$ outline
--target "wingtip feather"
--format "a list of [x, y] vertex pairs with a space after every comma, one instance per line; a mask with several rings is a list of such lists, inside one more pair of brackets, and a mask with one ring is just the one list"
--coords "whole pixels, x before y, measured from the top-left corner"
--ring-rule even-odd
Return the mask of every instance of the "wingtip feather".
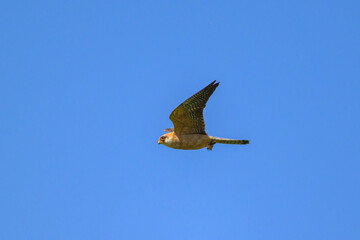
[[220, 82], [215, 82], [218, 80], [215, 80], [208, 85], [211, 86], [217, 87], [218, 86]]

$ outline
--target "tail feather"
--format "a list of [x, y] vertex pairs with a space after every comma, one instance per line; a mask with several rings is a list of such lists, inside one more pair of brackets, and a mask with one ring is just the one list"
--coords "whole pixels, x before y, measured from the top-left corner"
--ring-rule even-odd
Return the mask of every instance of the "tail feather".
[[210, 137], [216, 142], [214, 143], [229, 144], [241, 144], [246, 145], [244, 144], [249, 144], [250, 141], [248, 140], [244, 140], [230, 139], [215, 137]]

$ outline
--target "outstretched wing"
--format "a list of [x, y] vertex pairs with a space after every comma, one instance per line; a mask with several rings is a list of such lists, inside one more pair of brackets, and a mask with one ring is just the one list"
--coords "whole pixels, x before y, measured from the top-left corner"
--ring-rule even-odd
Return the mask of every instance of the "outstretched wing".
[[205, 129], [205, 123], [203, 115], [203, 111], [206, 106], [208, 100], [218, 86], [219, 84], [215, 80], [203, 89], [192, 96], [185, 101], [181, 104], [171, 113], [170, 118], [174, 125], [175, 133], [178, 134], [206, 134]]

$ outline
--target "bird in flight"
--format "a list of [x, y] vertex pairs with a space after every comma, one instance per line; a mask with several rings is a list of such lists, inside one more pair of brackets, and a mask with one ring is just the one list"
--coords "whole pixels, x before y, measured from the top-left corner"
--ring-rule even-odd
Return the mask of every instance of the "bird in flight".
[[158, 144], [162, 144], [168, 147], [176, 149], [194, 150], [201, 149], [205, 147], [211, 151], [215, 143], [230, 144], [249, 144], [249, 140], [243, 140], [229, 139], [210, 136], [205, 132], [205, 123], [203, 113], [205, 107], [208, 100], [220, 83], [215, 80], [207, 86], [186, 100], [175, 109], [171, 114], [169, 118], [173, 122], [174, 128], [168, 128], [164, 131], [169, 132], [161, 136], [158, 141]]

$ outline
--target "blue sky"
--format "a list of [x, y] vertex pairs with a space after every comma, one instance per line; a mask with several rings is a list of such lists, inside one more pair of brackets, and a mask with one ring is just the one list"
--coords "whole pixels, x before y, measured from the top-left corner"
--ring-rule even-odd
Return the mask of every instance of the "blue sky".
[[[360, 1], [316, 1], [74, 1], [0, 1], [0, 77], [1, 81], [0, 188], [0, 239], [6, 239], [317, 239], [360, 239], [360, 152], [359, 148], [360, 96]], [[216, 136], [252, 140], [247, 146], [215, 145], [213, 150], [184, 151], [171, 149], [156, 143], [164, 128], [173, 126], [168, 117], [176, 106], [215, 79], [222, 82], [209, 101], [205, 113], [208, 134]]]

